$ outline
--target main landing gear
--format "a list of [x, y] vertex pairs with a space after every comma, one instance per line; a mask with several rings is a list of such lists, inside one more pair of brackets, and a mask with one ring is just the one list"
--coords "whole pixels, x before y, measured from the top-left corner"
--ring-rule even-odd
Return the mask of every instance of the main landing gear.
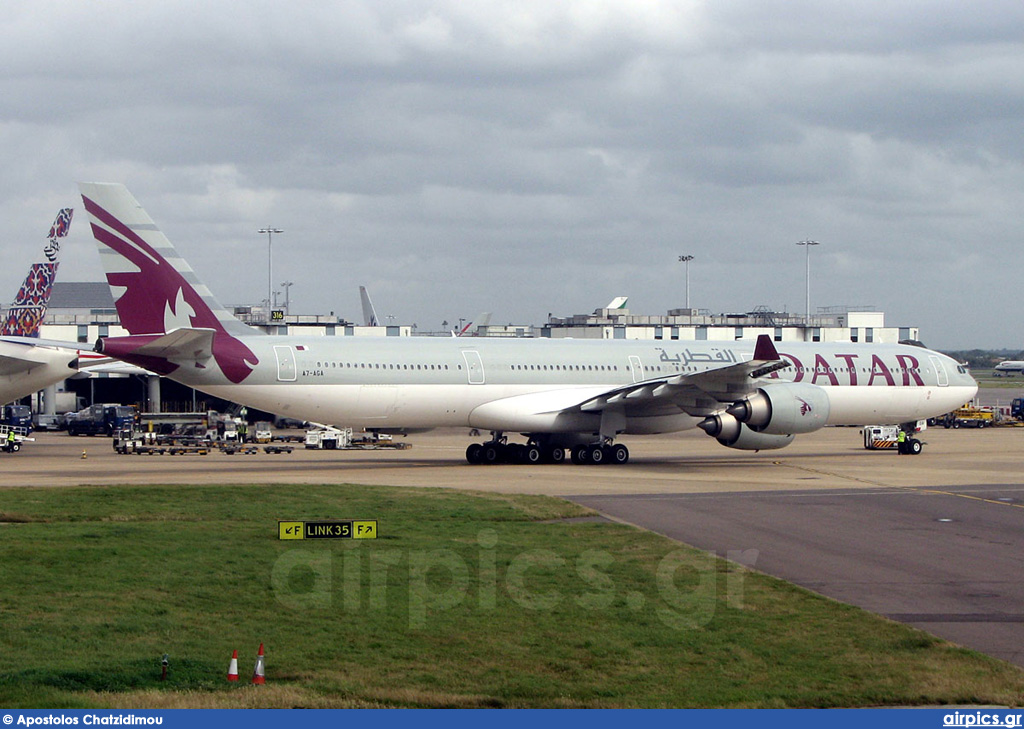
[[607, 444], [576, 445], [571, 450], [571, 459], [574, 464], [581, 465], [587, 464], [598, 465], [610, 463], [619, 465], [627, 463], [629, 459], [629, 450], [624, 444]]
[[[494, 432], [493, 439], [484, 443], [472, 443], [466, 450], [466, 461], [472, 465], [505, 463], [518, 464], [556, 464], [564, 462], [566, 458], [566, 449], [563, 445], [543, 442], [532, 439], [526, 444], [508, 443], [507, 437]], [[626, 464], [630, 458], [628, 448], [622, 444], [613, 444], [609, 442], [584, 445], [576, 445], [569, 449], [572, 463], [579, 465], [586, 464]]]

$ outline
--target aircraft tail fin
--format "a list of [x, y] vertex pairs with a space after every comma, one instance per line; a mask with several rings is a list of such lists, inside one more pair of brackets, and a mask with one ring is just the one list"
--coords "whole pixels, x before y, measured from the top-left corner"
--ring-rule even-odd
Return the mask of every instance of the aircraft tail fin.
[[101, 259], [122, 325], [132, 334], [161, 334], [180, 327], [215, 329], [237, 336], [250, 335], [259, 332], [242, 323], [220, 304], [128, 190], [122, 184], [104, 183], [78, 183], [101, 255]]
[[72, 208], [66, 208], [59, 211], [49, 232], [41, 260], [32, 265], [0, 329], [0, 334], [10, 336], [38, 337], [40, 325], [45, 314], [58, 268], [61, 244], [68, 233], [73, 213]]
[[478, 331], [480, 327], [487, 327], [492, 317], [492, 312], [482, 312], [473, 319], [469, 321], [455, 336], [466, 336], [470, 329], [470, 328], [475, 326]]
[[379, 321], [366, 287], [360, 285], [359, 289], [365, 326], [379, 326]]

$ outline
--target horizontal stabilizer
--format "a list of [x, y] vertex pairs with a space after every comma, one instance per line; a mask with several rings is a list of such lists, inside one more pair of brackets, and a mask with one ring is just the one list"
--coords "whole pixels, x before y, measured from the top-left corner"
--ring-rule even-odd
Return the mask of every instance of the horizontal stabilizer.
[[213, 353], [214, 330], [208, 329], [180, 328], [159, 336], [145, 335], [101, 339], [96, 350], [117, 357], [129, 354], [134, 358], [142, 357], [162, 359], [172, 362], [193, 361], [201, 363], [209, 359]]

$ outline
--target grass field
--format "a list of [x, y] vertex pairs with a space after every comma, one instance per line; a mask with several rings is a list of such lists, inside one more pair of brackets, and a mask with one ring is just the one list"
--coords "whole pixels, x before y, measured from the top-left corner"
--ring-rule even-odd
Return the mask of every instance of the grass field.
[[1024, 376], [1019, 375], [1010, 377], [1006, 376], [995, 376], [992, 370], [972, 370], [971, 374], [976, 380], [981, 388], [990, 389], [1019, 389], [1024, 388]]
[[[588, 513], [562, 500], [541, 497], [353, 486], [237, 486], [0, 489], [0, 705], [7, 707], [517, 707], [816, 707], [954, 703], [1019, 704], [1024, 693], [1024, 672], [989, 658], [624, 525], [573, 520]], [[278, 541], [276, 519], [377, 518], [382, 537], [372, 541]], [[248, 686], [259, 642], [265, 643], [267, 686]], [[241, 686], [224, 681], [229, 657], [239, 649]], [[160, 658], [169, 654], [169, 679], [160, 682]]]

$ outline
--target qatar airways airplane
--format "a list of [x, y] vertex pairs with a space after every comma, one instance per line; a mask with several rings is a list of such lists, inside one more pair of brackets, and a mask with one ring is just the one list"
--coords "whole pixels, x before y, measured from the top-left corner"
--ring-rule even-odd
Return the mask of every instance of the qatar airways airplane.
[[[562, 462], [568, 449], [574, 463], [626, 463], [630, 453], [617, 437], [701, 428], [727, 447], [750, 450], [782, 448], [796, 436], [830, 425], [909, 423], [953, 410], [973, 397], [978, 385], [963, 367], [945, 355], [915, 345], [786, 343], [780, 353], [770, 337], [731, 342], [594, 341], [565, 339], [367, 338], [320, 336], [269, 336], [247, 327], [221, 306], [123, 185], [84, 182], [80, 188], [122, 324], [131, 336], [100, 339], [97, 351], [164, 375], [209, 394], [285, 416], [377, 430], [414, 430], [453, 425], [492, 432], [491, 439], [467, 447], [468, 462]], [[509, 444], [508, 433], [524, 435], [526, 444]]]

